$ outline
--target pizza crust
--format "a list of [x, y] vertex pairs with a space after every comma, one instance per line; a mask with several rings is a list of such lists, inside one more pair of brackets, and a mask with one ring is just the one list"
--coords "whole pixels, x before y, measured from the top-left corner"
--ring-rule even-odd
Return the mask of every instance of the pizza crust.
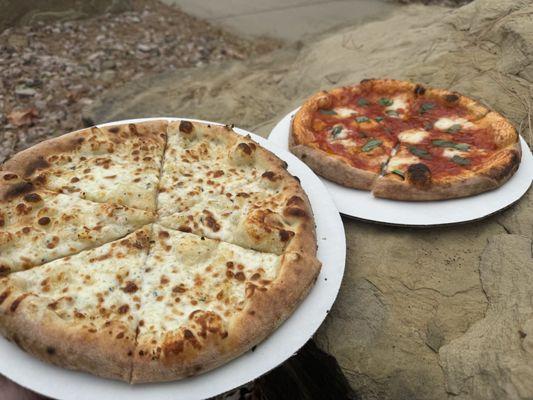
[[411, 201], [419, 201], [440, 200], [472, 196], [481, 193], [499, 188], [512, 177], [518, 168], [521, 156], [521, 148], [519, 143], [515, 143], [500, 151], [492, 156], [490, 162], [486, 163], [482, 169], [467, 173], [461, 176], [432, 182], [427, 188], [420, 188], [409, 183], [407, 179], [403, 180], [393, 174], [379, 177], [372, 189], [372, 194], [376, 197], [398, 200]]
[[[13, 313], [11, 309], [13, 303], [22, 293], [14, 291], [5, 300], [0, 308], [0, 332], [9, 340], [13, 342], [23, 350], [46, 362], [69, 369], [86, 371], [101, 377], [129, 381], [134, 343], [133, 338], [120, 340], [113, 340], [119, 332], [124, 331], [124, 327], [119, 324], [111, 324], [106, 328], [106, 332], [97, 334], [91, 333], [78, 324], [74, 325], [60, 318], [52, 311], [45, 309], [38, 309], [29, 297], [23, 300]], [[36, 312], [43, 316], [38, 319], [33, 317]]]

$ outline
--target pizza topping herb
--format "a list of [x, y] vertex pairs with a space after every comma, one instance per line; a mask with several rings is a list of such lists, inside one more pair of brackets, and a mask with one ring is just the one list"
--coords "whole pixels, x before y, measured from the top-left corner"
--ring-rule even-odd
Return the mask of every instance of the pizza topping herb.
[[455, 155], [450, 159], [458, 165], [465, 166], [470, 164], [470, 160], [466, 158], [456, 155]]
[[337, 115], [337, 112], [331, 109], [319, 109], [319, 113], [325, 115]]
[[425, 159], [429, 159], [432, 157], [431, 156], [428, 151], [422, 148], [417, 147], [413, 146], [411, 146], [407, 149], [409, 149], [410, 153], [418, 157]]
[[375, 121], [379, 123], [379, 122], [383, 121], [384, 118], [380, 116], [379, 116], [375, 118]]
[[369, 104], [368, 100], [364, 98], [360, 98], [357, 102], [358, 105], [363, 107], [368, 105]]
[[424, 129], [427, 131], [431, 130], [432, 128], [433, 130], [433, 123], [431, 122], [426, 121], [425, 123], [424, 121]]
[[368, 117], [364, 116], [358, 116], [360, 117], [356, 117], [356, 122], [361, 123], [368, 122], [371, 120]]
[[367, 141], [363, 147], [362, 146], [362, 150], [363, 152], [367, 152], [371, 151], [376, 148], [382, 144], [382, 141], [377, 139], [372, 139], [368, 141]]
[[449, 127], [445, 132], [453, 134], [459, 132], [461, 130], [462, 126], [461, 124], [453, 124], [453, 125]]
[[339, 125], [335, 126], [334, 126], [331, 131], [331, 135], [334, 137], [338, 136], [342, 131], [343, 129], [343, 127]]
[[395, 110], [386, 110], [386, 114], [390, 116], [397, 117], [399, 116], [398, 112]]
[[434, 108], [435, 108], [435, 104], [431, 103], [423, 103], [420, 108], [420, 114], [423, 114], [429, 111]]
[[401, 171], [397, 169], [395, 169], [390, 172], [399, 176], [403, 179], [405, 179], [404, 173]]
[[435, 146], [440, 147], [453, 148], [462, 151], [468, 151], [469, 149], [469, 145], [464, 143], [455, 143], [455, 142], [438, 139], [437, 140], [433, 140], [432, 143]]
[[378, 102], [380, 105], [385, 106], [391, 106], [393, 103], [394, 102], [390, 99], [386, 98], [380, 98]]

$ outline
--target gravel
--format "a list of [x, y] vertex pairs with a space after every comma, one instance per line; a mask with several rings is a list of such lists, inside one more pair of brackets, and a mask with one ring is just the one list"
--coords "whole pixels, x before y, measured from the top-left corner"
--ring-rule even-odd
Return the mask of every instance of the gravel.
[[192, 67], [234, 59], [240, 60], [272, 50], [280, 44], [266, 39], [251, 41], [244, 40], [161, 3], [154, 2], [135, 11], [118, 14], [109, 14], [84, 20], [8, 28], [0, 34], [0, 163], [11, 154], [46, 138], [82, 128], [81, 111], [84, 106], [90, 104], [103, 92], [144, 76], [184, 67]]

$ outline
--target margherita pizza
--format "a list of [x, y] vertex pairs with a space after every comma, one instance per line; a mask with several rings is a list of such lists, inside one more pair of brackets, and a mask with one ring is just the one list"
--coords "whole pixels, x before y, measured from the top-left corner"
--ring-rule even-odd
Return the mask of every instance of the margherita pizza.
[[496, 188], [505, 183], [517, 170], [521, 156], [519, 137], [515, 129], [503, 116], [460, 94], [397, 80], [363, 80], [359, 85], [344, 87], [318, 93], [305, 102], [293, 120], [289, 144], [291, 151], [305, 162], [317, 173], [344, 186], [372, 191], [375, 196], [400, 200], [436, 200], [469, 196]]
[[320, 269], [311, 206], [297, 179], [287, 172], [285, 163], [247, 137], [236, 134], [232, 128], [179, 121], [170, 124], [160, 121], [84, 130], [53, 139], [14, 156], [2, 166], [0, 178], [0, 264], [5, 277], [0, 279], [0, 332], [24, 350], [56, 365], [135, 383], [173, 380], [207, 371], [247, 351], [271, 333], [290, 314], [312, 286]]

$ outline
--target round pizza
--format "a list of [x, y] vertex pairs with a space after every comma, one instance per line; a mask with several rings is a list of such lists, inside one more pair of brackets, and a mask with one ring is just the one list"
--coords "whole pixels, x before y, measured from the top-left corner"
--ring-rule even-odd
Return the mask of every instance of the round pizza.
[[48, 140], [13, 156], [0, 167], [0, 294], [0, 331], [6, 338], [36, 357], [60, 366], [133, 383], [175, 380], [207, 371], [249, 350], [276, 329], [291, 313], [313, 285], [320, 270], [312, 209], [299, 181], [286, 170], [287, 164], [249, 138], [235, 133], [231, 127], [181, 121], [154, 120], [141, 123], [89, 128]]
[[397, 80], [365, 79], [357, 85], [319, 92], [305, 102], [293, 119], [289, 142], [290, 150], [311, 167], [317, 173], [332, 181], [348, 187], [372, 191], [375, 196], [399, 200], [436, 200], [469, 196], [496, 188], [505, 183], [517, 170], [521, 157], [519, 136], [514, 128], [504, 117], [473, 100], [457, 93]]

